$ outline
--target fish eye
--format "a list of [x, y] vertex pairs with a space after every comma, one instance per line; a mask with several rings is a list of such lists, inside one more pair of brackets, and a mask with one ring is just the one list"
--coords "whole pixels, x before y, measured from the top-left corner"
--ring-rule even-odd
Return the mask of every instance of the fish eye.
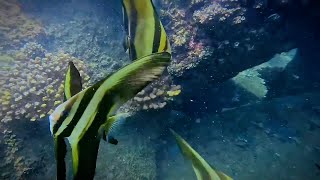
[[67, 117], [69, 115], [69, 111], [64, 110], [61, 115], [61, 116], [63, 119]]

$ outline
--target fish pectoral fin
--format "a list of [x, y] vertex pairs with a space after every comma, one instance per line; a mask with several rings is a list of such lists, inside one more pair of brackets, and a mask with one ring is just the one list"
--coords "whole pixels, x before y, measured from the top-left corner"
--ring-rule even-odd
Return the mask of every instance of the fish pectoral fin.
[[71, 61], [69, 61], [69, 66], [67, 72], [65, 76], [64, 91], [64, 93], [65, 101], [72, 97], [73, 96], [78, 93], [82, 90], [82, 82], [80, 74], [78, 70], [75, 66], [73, 62]]
[[55, 155], [57, 167], [56, 172], [57, 179], [60, 180], [66, 179], [66, 170], [65, 157], [67, 152], [66, 145], [66, 144], [63, 137], [55, 137], [54, 139]]
[[108, 135], [111, 133], [112, 134], [114, 130], [116, 127], [117, 126], [123, 122], [125, 118], [129, 116], [129, 114], [127, 113], [120, 113], [109, 117], [106, 122], [102, 125], [103, 131], [102, 129], [101, 135], [103, 140], [115, 145], [118, 143], [118, 140], [113, 137], [112, 135]]
[[72, 152], [72, 160], [73, 168], [74, 180], [87, 179], [93, 179], [95, 174], [96, 164], [99, 146], [100, 140], [93, 136], [87, 135], [86, 135], [79, 141], [69, 141], [71, 146]]

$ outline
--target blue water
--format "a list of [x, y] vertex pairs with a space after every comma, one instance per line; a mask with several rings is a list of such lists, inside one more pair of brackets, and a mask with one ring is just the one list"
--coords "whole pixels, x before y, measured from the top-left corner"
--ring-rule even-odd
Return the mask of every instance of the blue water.
[[[177, 1], [153, 0], [154, 4], [166, 31], [172, 47], [172, 61], [160, 80], [146, 88], [146, 92], [151, 92], [152, 88], [165, 90], [163, 95], [154, 100], [142, 102], [124, 107], [130, 114], [113, 134], [120, 143], [113, 145], [101, 140], [97, 164], [95, 179], [126, 180], [189, 180], [196, 179], [190, 160], [184, 158], [168, 128], [173, 129], [179, 134], [211, 165], [234, 179], [315, 180], [320, 178], [320, 75], [319, 71], [320, 5], [315, 1], [289, 1], [263, 0], [244, 1], [222, 0]], [[56, 168], [53, 141], [49, 128], [48, 113], [62, 98], [59, 87], [63, 82], [65, 70], [70, 59], [85, 67], [82, 71], [85, 86], [93, 84], [110, 74], [131, 63], [123, 47], [124, 31], [121, 2], [117, 0], [60, 0], [55, 2], [35, 0], [2, 0], [0, 4], [0, 130], [0, 179], [55, 179]], [[70, 150], [67, 155], [67, 179], [72, 179]], [[181, 93], [172, 97], [165, 93], [175, 86], [180, 86]], [[166, 106], [159, 108], [150, 108], [150, 103], [161, 105], [164, 101]]]

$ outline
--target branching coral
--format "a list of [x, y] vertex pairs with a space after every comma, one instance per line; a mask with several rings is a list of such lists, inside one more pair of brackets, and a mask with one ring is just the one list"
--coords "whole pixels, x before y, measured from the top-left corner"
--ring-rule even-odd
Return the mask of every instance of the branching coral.
[[[73, 61], [79, 70], [85, 81], [84, 86], [86, 86], [86, 82], [89, 80], [84, 63], [80, 60], [73, 57], [67, 54], [61, 53], [54, 55], [50, 53], [46, 53], [44, 58], [37, 57], [33, 59], [34, 54], [30, 53], [24, 54], [24, 50], [30, 48], [24, 47], [17, 54], [15, 66], [12, 69], [7, 75], [5, 80], [1, 80], [1, 85], [0, 89], [1, 97], [0, 101], [1, 105], [0, 113], [0, 117], [3, 117], [1, 121], [6, 122], [15, 119], [27, 118], [33, 121], [45, 117], [47, 113], [50, 113], [54, 107], [61, 103], [63, 99], [63, 84], [65, 71], [69, 61]], [[41, 46], [37, 45], [38, 49], [36, 52], [42, 50]]]
[[[0, 37], [3, 37], [5, 41], [2, 41], [1, 44], [15, 44], [19, 43], [24, 40], [29, 40], [36, 37], [39, 34], [43, 32], [43, 28], [41, 27], [40, 23], [28, 17], [23, 13], [22, 13], [17, 1], [15, 0], [1, 0], [0, 3]], [[10, 41], [11, 42], [6, 42], [6, 41]]]

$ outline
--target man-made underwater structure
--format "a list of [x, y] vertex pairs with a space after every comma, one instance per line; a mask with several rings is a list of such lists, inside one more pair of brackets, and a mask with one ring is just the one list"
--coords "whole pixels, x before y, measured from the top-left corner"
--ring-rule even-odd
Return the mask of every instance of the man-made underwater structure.
[[[158, 81], [152, 83], [119, 110], [131, 114], [115, 134], [120, 144], [111, 147], [105, 143], [101, 143], [96, 172], [96, 179], [195, 179], [194, 173], [180, 156], [174, 140], [167, 129], [171, 127], [181, 134], [208, 162], [213, 162], [218, 169], [236, 179], [319, 179], [319, 100], [320, 77], [318, 69], [319, 65], [319, 5], [317, 1], [299, 1], [255, 0], [251, 1], [211, 0], [155, 0], [154, 3], [171, 43], [173, 55], [172, 62], [168, 69]], [[10, 1], [2, 0], [1, 4], [0, 29], [0, 88], [6, 90], [1, 92], [0, 155], [0, 179], [51, 179], [55, 173], [55, 162], [52, 154], [54, 150], [49, 133], [46, 115], [54, 106], [55, 101], [63, 101], [63, 89], [58, 99], [49, 94], [47, 102], [35, 94], [38, 91], [52, 89], [57, 93], [63, 80], [67, 61], [76, 61], [83, 78], [87, 80], [84, 85], [92, 85], [103, 77], [130, 63], [123, 49], [122, 44], [124, 33], [121, 29], [122, 18], [120, 1], [112, 0], [107, 2], [100, 0], [62, 0], [54, 2], [35, 0], [24, 0]], [[53, 72], [55, 79], [45, 76], [36, 78], [41, 69]], [[23, 72], [33, 72], [29, 78], [22, 73], [13, 76], [11, 69]], [[26, 90], [20, 90], [20, 83], [26, 81]], [[26, 114], [19, 114], [25, 107], [31, 105]], [[14, 94], [21, 95], [21, 99], [16, 103]], [[275, 62], [289, 62], [284, 66], [279, 66]], [[69, 153], [65, 162], [70, 165]], [[71, 172], [67, 171], [67, 177], [71, 178]], [[293, 48], [297, 48], [296, 53], [291, 53]], [[55, 67], [60, 67], [60, 71], [55, 71]], [[276, 61], [269, 61], [274, 56]], [[40, 119], [41, 113], [46, 116]], [[51, 61], [46, 61], [49, 55]], [[29, 96], [23, 96], [30, 91]], [[36, 91], [31, 90], [35, 85]], [[32, 116], [26, 116], [30, 112]], [[265, 169], [269, 170], [267, 175]]]

